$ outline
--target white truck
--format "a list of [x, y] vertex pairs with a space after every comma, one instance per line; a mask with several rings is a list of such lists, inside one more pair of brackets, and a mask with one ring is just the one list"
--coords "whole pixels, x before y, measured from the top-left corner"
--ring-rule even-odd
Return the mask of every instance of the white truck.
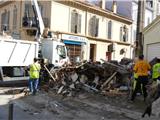
[[57, 41], [57, 39], [55, 40], [51, 38], [46, 38], [48, 39], [43, 39], [41, 43], [41, 51], [42, 57], [47, 59], [49, 64], [51, 64], [55, 66], [56, 67], [62, 66], [65, 63], [69, 61], [68, 55], [67, 54], [67, 50], [65, 44], [61, 42]]
[[[16, 40], [12, 38], [9, 38], [5, 36], [0, 36], [0, 80], [4, 80], [5, 81], [14, 79], [12, 78], [15, 77], [20, 77], [25, 76], [25, 71], [24, 67], [27, 66], [33, 62], [33, 58], [36, 57], [38, 57], [38, 42], [34, 42], [23, 40]], [[16, 79], [20, 79], [18, 78], [13, 78]]]
[[[0, 39], [0, 80], [4, 80], [4, 81], [15, 79], [23, 79], [25, 78], [20, 78], [25, 76], [25, 67], [30, 65], [35, 57], [38, 58], [39, 50], [39, 43], [37, 42], [24, 40], [20, 40], [4, 37], [1, 36]], [[55, 41], [52, 39], [46, 38], [41, 41], [41, 53], [43, 57], [44, 58], [48, 59], [49, 64], [53, 64], [55, 66], [60, 66], [64, 64], [67, 60], [67, 51], [65, 46], [63, 43], [56, 41]]]

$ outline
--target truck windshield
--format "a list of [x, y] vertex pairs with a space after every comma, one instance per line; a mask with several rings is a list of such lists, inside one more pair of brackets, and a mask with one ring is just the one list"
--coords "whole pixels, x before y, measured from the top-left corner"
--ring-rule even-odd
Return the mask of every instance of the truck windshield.
[[57, 45], [57, 52], [60, 57], [65, 58], [66, 56], [65, 46], [59, 45]]

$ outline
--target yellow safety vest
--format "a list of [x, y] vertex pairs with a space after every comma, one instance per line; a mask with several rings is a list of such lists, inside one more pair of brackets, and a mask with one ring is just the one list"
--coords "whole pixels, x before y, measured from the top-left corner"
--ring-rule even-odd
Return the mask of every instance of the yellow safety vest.
[[152, 71], [153, 69], [152, 78], [154, 79], [158, 79], [156, 78], [160, 77], [160, 63], [156, 63], [153, 67]]
[[30, 78], [34, 79], [39, 78], [40, 66], [38, 63], [34, 63], [30, 65]]
[[135, 79], [139, 77], [138, 76], [135, 72], [134, 74], [134, 77]]

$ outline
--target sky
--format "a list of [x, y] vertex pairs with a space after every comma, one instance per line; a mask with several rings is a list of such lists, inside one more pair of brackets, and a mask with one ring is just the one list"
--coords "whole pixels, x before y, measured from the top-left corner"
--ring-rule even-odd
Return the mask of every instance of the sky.
[[[131, 2], [133, 0], [117, 0], [117, 13], [121, 15], [126, 17], [131, 18], [132, 7]], [[106, 0], [106, 9], [111, 10], [112, 6], [113, 0]], [[99, 0], [86, 0], [89, 2], [93, 4], [98, 5], [98, 3], [101, 1]]]

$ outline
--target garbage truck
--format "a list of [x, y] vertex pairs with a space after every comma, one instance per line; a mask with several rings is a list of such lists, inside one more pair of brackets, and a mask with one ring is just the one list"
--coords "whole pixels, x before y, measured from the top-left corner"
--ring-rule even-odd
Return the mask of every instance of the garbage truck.
[[[62, 43], [52, 39], [43, 39], [41, 43], [41, 49], [39, 46], [39, 42], [30, 41], [24, 40], [19, 40], [11, 38], [0, 36], [0, 80], [4, 80], [4, 76], [11, 77], [25, 76], [25, 66], [29, 66], [33, 61], [34, 57], [38, 58], [39, 51], [41, 51], [41, 58], [43, 58], [47, 59], [49, 64], [51, 64], [55, 66], [62, 66], [67, 60], [68, 62], [67, 51], [65, 45]], [[10, 79], [12, 78], [7, 78]]]

